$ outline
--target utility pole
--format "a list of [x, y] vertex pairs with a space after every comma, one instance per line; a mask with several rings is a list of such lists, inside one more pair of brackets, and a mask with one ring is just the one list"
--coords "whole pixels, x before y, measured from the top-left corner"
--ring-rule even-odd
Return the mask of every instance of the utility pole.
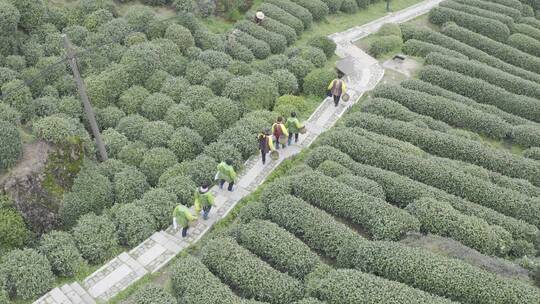
[[106, 149], [101, 137], [100, 131], [97, 124], [92, 106], [87, 95], [85, 85], [81, 76], [78, 68], [76, 56], [73, 48], [66, 34], [63, 34], [64, 45], [66, 52], [69, 64], [73, 72], [74, 78], [76, 82], [81, 100], [83, 104], [85, 113], [90, 124], [91, 130], [95, 139], [98, 150], [100, 155], [101, 161], [106, 161], [108, 157]]

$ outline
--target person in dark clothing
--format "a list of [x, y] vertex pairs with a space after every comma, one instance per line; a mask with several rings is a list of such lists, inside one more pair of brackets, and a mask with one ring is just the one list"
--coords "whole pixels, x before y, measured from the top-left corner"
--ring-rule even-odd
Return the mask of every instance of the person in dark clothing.
[[262, 159], [262, 163], [265, 164], [266, 160], [266, 155], [271, 151], [275, 151], [272, 138], [271, 133], [269, 129], [266, 129], [258, 135], [259, 148], [261, 152]]
[[280, 145], [284, 148], [287, 146], [284, 144], [280, 144], [279, 139], [282, 136], [288, 137], [289, 135], [288, 131], [283, 121], [283, 117], [278, 117], [276, 122], [272, 125], [272, 127], [271, 131], [274, 137], [274, 141], [276, 145], [277, 149], [280, 149]]
[[258, 25], [260, 25], [264, 19], [265, 17], [264, 13], [262, 11], [258, 11], [255, 16], [255, 23]]
[[328, 87], [328, 89], [333, 97], [334, 103], [337, 108], [338, 105], [342, 95], [345, 94], [346, 88], [345, 82], [342, 79], [343, 75], [342, 74], [338, 74], [338, 78], [332, 80]]

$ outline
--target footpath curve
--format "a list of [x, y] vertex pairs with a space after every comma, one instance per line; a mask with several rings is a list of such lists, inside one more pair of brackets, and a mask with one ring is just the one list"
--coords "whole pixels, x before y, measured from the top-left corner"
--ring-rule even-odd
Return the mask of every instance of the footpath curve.
[[385, 23], [402, 23], [424, 14], [444, 0], [427, 0], [408, 8], [385, 16], [367, 24], [351, 28], [343, 32], [336, 33], [329, 36], [337, 45], [336, 53], [341, 59], [340, 64], [346, 67], [345, 78], [351, 100], [346, 104], [342, 102], [336, 108], [331, 101], [325, 99], [306, 122], [308, 132], [300, 138], [299, 143], [280, 151], [280, 158], [263, 166], [258, 156], [254, 156], [245, 163], [245, 170], [241, 176], [234, 192], [225, 191], [215, 187], [210, 190], [216, 195], [216, 204], [206, 221], [199, 220], [190, 230], [187, 238], [182, 238], [179, 231], [175, 231], [172, 227], [156, 233], [128, 252], [123, 252], [89, 276], [81, 283], [76, 282], [55, 288], [33, 303], [36, 304], [80, 304], [103, 303], [115, 296], [148, 273], [154, 273], [163, 267], [180, 252], [197, 241], [217, 222], [228, 214], [240, 200], [254, 191], [283, 160], [299, 153], [302, 149], [307, 147], [323, 132], [331, 128], [344, 113], [361, 98], [364, 93], [374, 88], [384, 76], [384, 70], [377, 60], [373, 58], [354, 45], [354, 42], [376, 31]]

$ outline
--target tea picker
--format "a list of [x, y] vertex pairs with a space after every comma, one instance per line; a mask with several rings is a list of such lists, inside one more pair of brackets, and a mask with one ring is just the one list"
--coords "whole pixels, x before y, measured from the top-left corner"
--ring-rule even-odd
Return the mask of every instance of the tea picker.
[[261, 150], [262, 161], [263, 165], [265, 164], [266, 160], [266, 156], [270, 151], [272, 152], [271, 157], [274, 158], [276, 154], [279, 159], [279, 154], [277, 154], [277, 152], [274, 147], [271, 133], [270, 129], [266, 128], [257, 136], [260, 152]]
[[185, 206], [181, 204], [179, 204], [173, 211], [173, 228], [176, 230], [179, 226], [182, 227], [182, 237], [186, 237], [190, 222], [192, 222], [197, 219], [197, 217], [191, 214], [190, 210]]
[[289, 147], [292, 143], [293, 136], [295, 139], [295, 143], [297, 143], [299, 138], [299, 133], [305, 133], [305, 127], [301, 125], [297, 117], [297, 116], [296, 112], [291, 112], [291, 117], [286, 120], [285, 126], [289, 133], [288, 140], [288, 145]]
[[282, 118], [281, 116], [277, 118], [277, 121], [273, 124], [271, 129], [277, 149], [280, 149], [280, 144], [284, 148], [286, 147], [287, 139], [289, 135], [289, 133], [283, 122], [283, 116]]
[[208, 183], [204, 182], [195, 193], [195, 201], [194, 203], [197, 214], [203, 210], [203, 219], [206, 220], [211, 209], [215, 203], [215, 198], [213, 194], [209, 191], [209, 187]]
[[233, 161], [229, 159], [228, 158], [225, 162], [221, 162], [217, 167], [217, 172], [215, 176], [215, 180], [219, 181], [220, 189], [223, 189], [223, 187], [226, 181], [228, 184], [228, 191], [233, 191], [233, 186], [237, 179], [237, 175], [233, 167]]

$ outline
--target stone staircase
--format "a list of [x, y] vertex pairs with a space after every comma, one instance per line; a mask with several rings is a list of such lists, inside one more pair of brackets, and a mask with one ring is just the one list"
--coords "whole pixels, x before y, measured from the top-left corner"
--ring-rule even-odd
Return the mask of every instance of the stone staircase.
[[47, 303], [51, 303], [68, 304], [72, 303], [77, 304], [95, 304], [96, 302], [82, 286], [75, 282], [76, 283], [66, 284], [59, 288], [55, 288], [34, 303], [44, 304]]

